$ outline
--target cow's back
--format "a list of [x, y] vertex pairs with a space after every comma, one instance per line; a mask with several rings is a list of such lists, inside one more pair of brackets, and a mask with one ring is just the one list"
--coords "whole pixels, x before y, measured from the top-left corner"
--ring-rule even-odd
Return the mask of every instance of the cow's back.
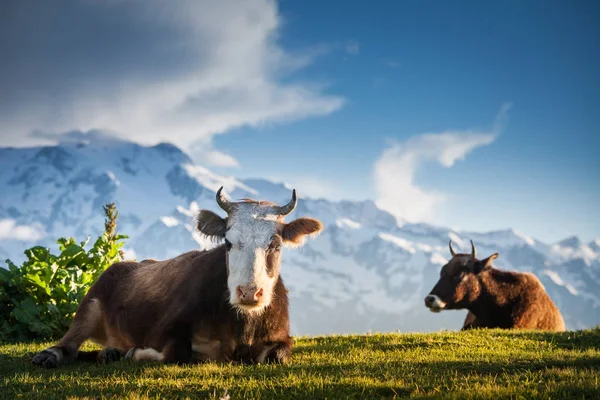
[[[114, 335], [120, 338], [119, 342], [125, 342], [133, 346], [143, 346], [147, 344], [150, 336], [160, 336], [164, 326], [169, 323], [165, 320], [175, 318], [196, 296], [191, 296], [191, 285], [201, 281], [205, 272], [210, 270], [210, 266], [202, 261], [202, 257], [210, 252], [192, 251], [164, 261], [146, 260], [139, 262], [123, 262], [115, 263], [104, 272], [90, 290], [89, 297], [99, 300], [104, 316], [108, 336]], [[187, 298], [186, 304], [179, 304]], [[181, 293], [190, 293], [187, 297]]]
[[522, 291], [523, 295], [521, 299], [523, 311], [515, 321], [515, 327], [527, 329], [535, 329], [555, 331], [564, 331], [566, 328], [563, 318], [559, 310], [546, 291], [540, 280], [533, 273], [521, 273], [522, 283]]
[[537, 328], [539, 329], [555, 331], [565, 331], [566, 327], [562, 315], [553, 300], [549, 296], [540, 280], [534, 274], [528, 274], [532, 276], [537, 285], [539, 296], [539, 302], [541, 305], [543, 311], [540, 316]]
[[99, 300], [107, 312], [112, 306], [130, 302], [132, 298], [143, 302], [148, 294], [156, 291], [162, 287], [167, 287], [165, 280], [174, 275], [179, 267], [184, 265], [196, 256], [204, 252], [198, 251], [192, 251], [168, 260], [160, 261], [152, 259], [143, 260], [139, 262], [131, 261], [116, 262], [106, 269], [90, 289], [88, 296]]
[[475, 326], [493, 328], [516, 329], [534, 329], [556, 331], [565, 331], [565, 326], [561, 313], [546, 292], [541, 282], [534, 274], [511, 271], [506, 271], [493, 268], [484, 274], [481, 280], [481, 284], [484, 289], [478, 297], [476, 302], [470, 310], [476, 315], [476, 323], [470, 322]]

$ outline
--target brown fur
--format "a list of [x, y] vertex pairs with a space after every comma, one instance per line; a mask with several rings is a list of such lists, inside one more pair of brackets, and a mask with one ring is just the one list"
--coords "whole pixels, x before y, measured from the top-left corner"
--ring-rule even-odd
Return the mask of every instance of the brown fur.
[[319, 233], [324, 228], [321, 222], [315, 219], [309, 218], [299, 218], [287, 224], [285, 224], [282, 230], [282, 238], [284, 242], [297, 245], [301, 243], [306, 235], [310, 235]]
[[268, 201], [261, 200], [263, 201], [261, 201], [250, 198], [244, 198], [239, 202], [255, 204], [262, 206], [271, 206], [275, 207], [277, 206], [275, 203]]
[[153, 259], [145, 259], [141, 261], [140, 260], [140, 264], [151, 264], [157, 262], [159, 262], [159, 260]]
[[201, 210], [198, 215], [196, 220], [197, 226], [198, 231], [210, 237], [214, 237], [215, 239], [224, 237], [226, 233], [227, 227], [227, 218], [222, 218], [213, 212], [206, 210]]
[[[119, 262], [109, 267], [91, 288], [80, 304], [71, 328], [57, 345], [38, 354], [34, 359], [34, 363], [46, 366], [56, 366], [60, 361], [68, 362], [78, 358], [95, 358], [100, 361], [109, 358], [118, 358], [131, 348], [144, 347], [155, 349], [164, 356], [164, 362], [189, 362], [195, 360], [237, 361], [249, 363], [260, 361], [273, 361], [284, 362], [289, 359], [292, 342], [289, 332], [288, 301], [287, 292], [282, 280], [278, 279], [271, 304], [261, 313], [257, 315], [242, 313], [232, 308], [228, 301], [226, 257], [226, 246], [221, 246], [209, 251], [192, 251], [166, 261]], [[87, 339], [118, 350], [110, 349], [90, 355], [82, 353], [77, 357], [79, 347]], [[62, 360], [53, 363], [48, 360], [56, 351], [62, 354]], [[191, 347], [195, 341], [200, 351], [194, 354]]]
[[557, 331], [565, 331], [565, 326], [561, 313], [547, 294], [543, 286], [536, 276], [530, 273], [522, 273], [511, 271], [504, 271], [492, 267], [491, 261], [498, 257], [497, 253], [483, 260], [479, 260], [467, 254], [457, 254], [442, 269], [440, 279], [429, 295], [438, 296], [446, 305], [445, 309], [469, 309], [462, 329], [478, 327], [497, 328], [535, 329]]
[[462, 330], [464, 330], [478, 327], [477, 324], [477, 320], [474, 314], [470, 311], [468, 311], [463, 324]]

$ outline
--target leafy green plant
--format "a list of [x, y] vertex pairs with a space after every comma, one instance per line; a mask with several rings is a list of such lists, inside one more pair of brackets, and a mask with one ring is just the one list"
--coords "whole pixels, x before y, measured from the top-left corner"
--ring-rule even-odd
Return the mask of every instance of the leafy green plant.
[[56, 255], [52, 254], [49, 248], [38, 246], [25, 250], [27, 260], [19, 267], [7, 259], [8, 270], [0, 268], [0, 341], [18, 341], [34, 339], [53, 339], [62, 335], [68, 328], [74, 316], [79, 303], [90, 287], [105, 269], [115, 262], [123, 260], [123, 253], [121, 249], [127, 236], [116, 233], [117, 210], [113, 202], [104, 206], [106, 218], [104, 231], [89, 250], [85, 250], [90, 238], [78, 244], [74, 238], [61, 238], [57, 241], [60, 253]]

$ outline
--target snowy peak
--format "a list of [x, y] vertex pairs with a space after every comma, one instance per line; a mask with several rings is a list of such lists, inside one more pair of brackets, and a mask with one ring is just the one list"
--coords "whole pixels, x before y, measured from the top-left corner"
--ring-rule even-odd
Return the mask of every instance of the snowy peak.
[[[254, 192], [252, 196], [264, 200], [273, 202], [277, 204], [283, 204], [289, 201], [291, 194], [293, 188], [289, 187], [282, 183], [275, 183], [264, 179], [250, 178], [242, 181], [247, 187], [252, 188]], [[298, 197], [302, 199], [306, 197], [302, 193], [298, 193]], [[237, 192], [232, 194], [237, 195]]]
[[591, 249], [597, 253], [600, 253], [600, 239], [596, 239], [592, 241], [587, 245], [591, 248], [589, 249]]
[[151, 148], [153, 149], [167, 159], [175, 163], [183, 164], [184, 163], [192, 163], [191, 159], [177, 147], [169, 143], [164, 143], [164, 142], [156, 145]]
[[218, 191], [218, 189], [223, 185], [225, 193], [242, 193], [246, 197], [258, 194], [256, 190], [246, 185], [242, 182], [233, 177], [227, 177], [216, 174], [204, 167], [191, 164], [185, 164], [180, 167], [187, 175], [200, 185], [214, 192]]
[[532, 238], [527, 236], [512, 229], [507, 229], [505, 230], [501, 230], [484, 233], [465, 232], [464, 235], [468, 236], [475, 241], [476, 245], [484, 245], [490, 247], [496, 246], [500, 247], [527, 246], [535, 247], [538, 242]]
[[598, 241], [593, 241], [588, 244], [583, 243], [577, 236], [572, 236], [561, 241], [551, 246], [552, 253], [564, 260], [572, 260], [581, 259], [588, 266], [595, 261], [600, 260], [600, 253], [598, 250]]
[[576, 236], [571, 236], [571, 237], [564, 239], [556, 244], [558, 245], [556, 246], [563, 248], [579, 248], [582, 244], [581, 240]]

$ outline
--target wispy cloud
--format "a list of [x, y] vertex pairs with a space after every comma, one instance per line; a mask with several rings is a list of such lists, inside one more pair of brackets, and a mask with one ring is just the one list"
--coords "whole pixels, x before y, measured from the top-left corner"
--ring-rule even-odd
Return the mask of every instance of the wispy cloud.
[[462, 160], [471, 152], [479, 147], [488, 145], [493, 142], [500, 133], [506, 120], [511, 104], [505, 103], [497, 115], [492, 128], [488, 131], [447, 131], [440, 133], [427, 133], [415, 136], [402, 143], [396, 143], [386, 149], [374, 165], [374, 177], [377, 194], [377, 203], [380, 207], [409, 222], [432, 221], [435, 217], [437, 207], [445, 201], [444, 193], [424, 189], [415, 182], [416, 173], [425, 163], [437, 163], [446, 168], [452, 167], [457, 161]]
[[43, 238], [45, 234], [41, 226], [35, 225], [18, 225], [14, 219], [0, 219], [0, 240], [11, 240], [34, 241]]
[[[238, 164], [231, 156], [215, 151], [210, 145], [212, 136], [243, 126], [255, 127], [270, 123], [284, 122], [332, 113], [344, 105], [344, 98], [327, 94], [317, 83], [293, 82], [293, 73], [313, 62], [318, 53], [290, 54], [276, 42], [281, 20], [275, 0], [221, 2], [216, 0], [170, 2], [168, 8], [159, 0], [145, 1], [143, 5], [135, 1], [94, 2], [82, 0], [59, 4], [37, 4], [34, 9], [25, 2], [13, 3], [9, 17], [3, 20], [2, 35], [16, 40], [0, 41], [0, 52], [7, 63], [0, 64], [0, 145], [18, 146], [48, 143], [48, 137], [30, 135], [31, 131], [62, 132], [73, 130], [107, 129], [145, 145], [167, 140], [188, 150], [192, 146], [199, 150], [195, 155], [207, 162], [230, 166]], [[37, 28], [24, 30], [24, 25]]]
[[212, 145], [207, 145], [207, 147], [200, 147], [195, 151], [190, 152], [196, 155], [196, 157], [200, 158], [203, 162], [209, 165], [217, 167], [232, 168], [240, 167], [239, 162], [235, 158], [230, 155], [220, 151], [212, 148]]
[[401, 63], [391, 59], [386, 59], [382, 60], [383, 65], [384, 65], [390, 68], [395, 69], [399, 68], [403, 65]]
[[360, 52], [360, 45], [357, 41], [351, 40], [346, 43], [345, 48], [347, 54], [354, 56], [358, 55]]

